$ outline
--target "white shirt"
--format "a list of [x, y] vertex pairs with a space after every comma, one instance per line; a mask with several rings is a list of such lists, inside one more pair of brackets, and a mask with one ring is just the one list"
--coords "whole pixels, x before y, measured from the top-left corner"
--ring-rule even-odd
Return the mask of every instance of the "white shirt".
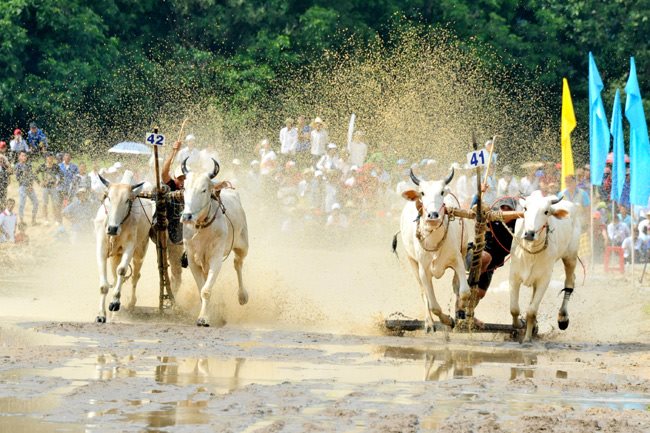
[[270, 150], [260, 149], [260, 156], [261, 157], [260, 164], [260, 173], [264, 175], [269, 174], [273, 169], [275, 165], [275, 162], [277, 158], [277, 154], [273, 150], [269, 149]]
[[324, 128], [319, 131], [314, 128], [311, 132], [311, 154], [317, 156], [325, 154], [327, 145], [329, 140], [327, 131]]
[[350, 155], [350, 164], [358, 167], [362, 167], [365, 162], [368, 150], [366, 143], [360, 142], [352, 141], [348, 147], [348, 151]]
[[531, 194], [535, 191], [539, 189], [539, 178], [535, 177], [532, 181], [527, 177], [523, 177], [520, 181], [521, 192], [525, 197]]
[[291, 154], [295, 153], [297, 144], [298, 134], [297, 127], [293, 127], [290, 129], [283, 127], [280, 132], [279, 138], [281, 145], [280, 150], [281, 154]]
[[7, 242], [15, 242], [15, 234], [17, 223], [17, 215], [14, 213], [10, 213], [7, 209], [0, 214], [0, 243]]
[[624, 239], [630, 235], [630, 231], [627, 225], [623, 223], [620, 222], [616, 223], [611, 223], [607, 225], [607, 231], [609, 239], [615, 244], [622, 243]]
[[497, 190], [497, 194], [499, 197], [506, 196], [514, 197], [519, 196], [520, 192], [519, 189], [519, 185], [516, 179], [512, 177], [509, 182], [503, 177], [498, 181]]
[[334, 169], [342, 170], [343, 164], [342, 160], [336, 154], [332, 156], [325, 154], [320, 159], [317, 164], [317, 169], [322, 171], [326, 171]]
[[13, 152], [28, 151], [29, 151], [26, 140], [22, 138], [20, 140], [14, 139], [10, 141], [10, 148]]

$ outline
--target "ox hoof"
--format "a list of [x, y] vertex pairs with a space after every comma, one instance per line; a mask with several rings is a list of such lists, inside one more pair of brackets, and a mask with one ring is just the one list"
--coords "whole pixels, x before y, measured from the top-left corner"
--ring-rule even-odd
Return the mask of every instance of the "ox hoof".
[[102, 316], [97, 316], [95, 321], [97, 322], [95, 323], [106, 323], [106, 317]]
[[197, 320], [196, 325], [199, 327], [208, 327], [210, 326], [206, 319], [201, 318]]
[[120, 302], [118, 301], [114, 301], [110, 303], [108, 307], [109, 311], [116, 312], [120, 310]]
[[248, 293], [244, 291], [244, 292], [239, 294], [238, 297], [239, 303], [240, 305], [244, 305], [247, 304], [248, 300]]
[[560, 330], [565, 330], [568, 328], [569, 324], [569, 320], [567, 317], [566, 321], [558, 321], [558, 325]]

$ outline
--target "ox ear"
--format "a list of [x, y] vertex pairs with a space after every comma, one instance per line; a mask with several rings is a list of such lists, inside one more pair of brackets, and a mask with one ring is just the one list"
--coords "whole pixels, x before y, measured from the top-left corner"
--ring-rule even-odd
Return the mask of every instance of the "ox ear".
[[569, 212], [567, 210], [563, 209], [555, 209], [551, 208], [550, 210], [552, 215], [553, 216], [559, 219], [561, 219], [566, 218], [569, 214]]
[[419, 200], [421, 197], [421, 193], [417, 191], [410, 189], [412, 190], [407, 190], [402, 193], [402, 197], [406, 199], [406, 200], [413, 201]]

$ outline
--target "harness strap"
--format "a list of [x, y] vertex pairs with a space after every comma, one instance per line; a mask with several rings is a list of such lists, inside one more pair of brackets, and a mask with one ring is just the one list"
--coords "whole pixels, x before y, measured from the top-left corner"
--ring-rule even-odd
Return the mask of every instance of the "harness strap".
[[[443, 220], [439, 225], [425, 236], [422, 235], [420, 228], [419, 221], [419, 217], [416, 221], [417, 228], [416, 229], [416, 236], [421, 246], [425, 251], [430, 252], [437, 252], [440, 247], [447, 237], [450, 219], [446, 212], [446, 208], [443, 203], [442, 209], [444, 209]], [[425, 248], [425, 242], [428, 237], [439, 229], [439, 228], [444, 225], [444, 232], [443, 236], [437, 244], [431, 249]], [[445, 223], [445, 217], [447, 217], [446, 220], [446, 226]]]

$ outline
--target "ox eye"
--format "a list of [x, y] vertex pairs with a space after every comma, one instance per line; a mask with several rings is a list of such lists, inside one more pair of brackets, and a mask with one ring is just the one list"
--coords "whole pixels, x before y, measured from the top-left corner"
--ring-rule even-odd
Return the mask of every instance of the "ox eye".
[[201, 192], [205, 193], [207, 190], [208, 189], [205, 189]]
[[545, 215], [548, 215], [549, 213], [549, 212], [547, 209], [545, 212]]
[[527, 211], [527, 207], [524, 207], [524, 211]]
[[441, 196], [444, 195], [444, 191], [441, 191], [440, 194]]
[[424, 196], [425, 195], [424, 192], [421, 192], [421, 196]]

